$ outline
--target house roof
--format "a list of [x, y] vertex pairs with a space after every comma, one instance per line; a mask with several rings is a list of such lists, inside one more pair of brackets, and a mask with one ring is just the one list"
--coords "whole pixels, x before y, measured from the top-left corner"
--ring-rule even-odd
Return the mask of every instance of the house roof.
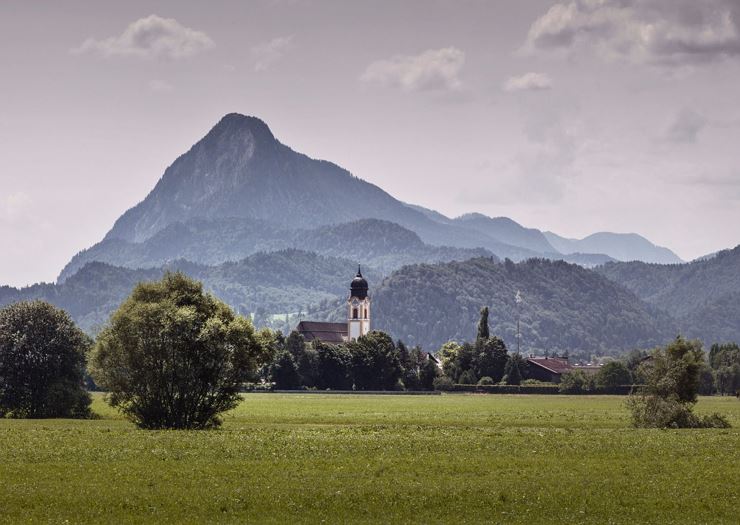
[[569, 371], [573, 368], [568, 362], [567, 359], [552, 357], [531, 357], [527, 359], [528, 363], [538, 366], [552, 373], [559, 375]]
[[340, 343], [345, 342], [348, 334], [347, 323], [316, 322], [312, 321], [302, 321], [296, 326], [296, 331], [302, 335], [307, 342], [318, 340], [329, 343]]

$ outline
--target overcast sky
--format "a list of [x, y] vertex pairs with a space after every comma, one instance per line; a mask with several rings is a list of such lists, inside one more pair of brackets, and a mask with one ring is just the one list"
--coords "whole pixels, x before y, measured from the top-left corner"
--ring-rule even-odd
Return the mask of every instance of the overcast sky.
[[33, 2], [4, 0], [0, 12], [0, 284], [20, 285], [53, 280], [72, 255], [100, 240], [118, 216], [144, 198], [168, 166], [230, 111], [262, 117], [282, 142], [313, 157], [331, 160], [404, 200], [454, 215], [475, 211], [512, 218], [526, 225], [577, 238], [596, 231], [638, 232], [687, 259], [740, 244], [740, 0], [532, 0], [365, 2], [296, 0], [241, 2]]

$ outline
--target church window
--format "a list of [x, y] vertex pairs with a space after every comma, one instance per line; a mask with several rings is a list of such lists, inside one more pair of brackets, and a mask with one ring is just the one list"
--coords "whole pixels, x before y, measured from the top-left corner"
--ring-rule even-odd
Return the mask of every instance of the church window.
[[352, 318], [354, 319], [358, 319], [358, 310], [357, 308], [353, 308], [352, 313]]

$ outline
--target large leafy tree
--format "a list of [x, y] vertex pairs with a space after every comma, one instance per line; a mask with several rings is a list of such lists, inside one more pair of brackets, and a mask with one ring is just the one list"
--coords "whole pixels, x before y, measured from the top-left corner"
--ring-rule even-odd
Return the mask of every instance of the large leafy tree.
[[518, 352], [511, 355], [506, 363], [504, 376], [507, 384], [512, 385], [519, 385], [526, 373], [527, 367], [527, 361]]
[[312, 343], [313, 348], [316, 353], [318, 374], [317, 379], [317, 387], [324, 389], [347, 390], [352, 390], [352, 382], [351, 371], [352, 359], [349, 351], [344, 345], [331, 345], [317, 340]]
[[301, 379], [298, 368], [292, 355], [289, 351], [281, 351], [271, 366], [270, 375], [271, 379], [275, 384], [275, 388], [283, 390], [291, 390], [298, 389], [301, 384]]
[[397, 388], [402, 372], [398, 351], [392, 339], [386, 333], [378, 331], [372, 331], [347, 344], [348, 349], [351, 356], [351, 365], [355, 388], [359, 390], [393, 390]]
[[477, 330], [477, 340], [487, 340], [490, 336], [489, 323], [488, 319], [489, 315], [489, 310], [487, 306], [481, 309], [480, 313], [480, 317]]
[[239, 400], [239, 388], [257, 366], [266, 360], [269, 353], [249, 320], [234, 314], [227, 305], [204, 292], [201, 284], [180, 273], [167, 273], [161, 281], [137, 284], [130, 296], [112, 316], [109, 323], [99, 335], [91, 358], [91, 373], [97, 384], [109, 392], [108, 401], [142, 428], [206, 428], [218, 426], [221, 422], [219, 414], [236, 406]]
[[89, 338], [76, 326], [67, 313], [43, 301], [18, 302], [0, 310], [0, 415], [23, 418], [68, 417], [89, 417], [91, 398], [84, 388], [85, 355], [91, 343]]
[[484, 339], [478, 339], [475, 346], [474, 360], [472, 364], [473, 369], [478, 378], [485, 377], [491, 377], [495, 382], [499, 382], [503, 378], [508, 358], [508, 353], [505, 343], [501, 338], [495, 336]]

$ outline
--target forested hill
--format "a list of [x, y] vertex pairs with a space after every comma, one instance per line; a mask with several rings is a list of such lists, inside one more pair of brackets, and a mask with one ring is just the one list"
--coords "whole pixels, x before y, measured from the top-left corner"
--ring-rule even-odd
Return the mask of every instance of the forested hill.
[[714, 257], [685, 264], [661, 265], [638, 262], [622, 263], [609, 263], [596, 269], [601, 274], [629, 289], [646, 301], [678, 317], [684, 317], [699, 307], [704, 307], [730, 293], [740, 292], [740, 246], [731, 250], [727, 250], [717, 253]]
[[476, 258], [469, 261], [408, 266], [392, 274], [373, 294], [376, 327], [386, 330], [410, 344], [420, 344], [426, 348], [436, 348], [446, 341], [470, 339], [473, 335], [481, 306], [490, 306], [492, 331], [503, 337], [510, 348], [515, 346], [517, 307], [515, 299], [518, 290], [522, 294], [521, 315], [522, 351], [550, 351], [591, 354], [596, 353], [612, 354], [633, 348], [649, 347], [675, 335], [673, 323], [669, 316], [643, 302], [633, 293], [592, 271], [565, 262], [534, 259], [519, 263], [508, 262], [500, 263], [484, 258]]
[[595, 269], [601, 274], [632, 291], [649, 303], [675, 317], [681, 332], [689, 337], [698, 337], [707, 343], [740, 340], [740, 246], [733, 249], [719, 252], [713, 257], [685, 264], [661, 265], [636, 262], [628, 263], [610, 263]]
[[[165, 271], [181, 271], [203, 282], [206, 289], [229, 304], [241, 314], [254, 314], [258, 325], [270, 324], [270, 319], [278, 315], [306, 311], [309, 305], [346, 296], [349, 284], [357, 269], [357, 261], [323, 256], [299, 250], [284, 250], [275, 252], [255, 254], [238, 262], [230, 262], [215, 266], [207, 266], [181, 260], [172, 262], [163, 267], [152, 269], [128, 269], [97, 262], [89, 263], [61, 284], [40, 284], [25, 288], [0, 287], [0, 306], [20, 300], [44, 299], [68, 311], [79, 325], [88, 332], [94, 332], [130, 293], [137, 282], [160, 278]], [[372, 282], [380, 282], [381, 276], [373, 268], [365, 267], [362, 273]]]
[[227, 261], [239, 261], [255, 253], [292, 249], [299, 249], [336, 257], [356, 260], [386, 273], [410, 263], [462, 260], [478, 256], [493, 256], [488, 250], [445, 246], [434, 246], [424, 243], [416, 233], [392, 222], [375, 219], [366, 219], [335, 225], [329, 225], [312, 229], [285, 229], [261, 220], [238, 218], [208, 219], [197, 218], [171, 224], [143, 242], [131, 242], [119, 239], [107, 239], [76, 255], [62, 271], [57, 281], [63, 282], [86, 264], [95, 261], [136, 269], [162, 266], [174, 260], [181, 259], [207, 265], [217, 265]]

